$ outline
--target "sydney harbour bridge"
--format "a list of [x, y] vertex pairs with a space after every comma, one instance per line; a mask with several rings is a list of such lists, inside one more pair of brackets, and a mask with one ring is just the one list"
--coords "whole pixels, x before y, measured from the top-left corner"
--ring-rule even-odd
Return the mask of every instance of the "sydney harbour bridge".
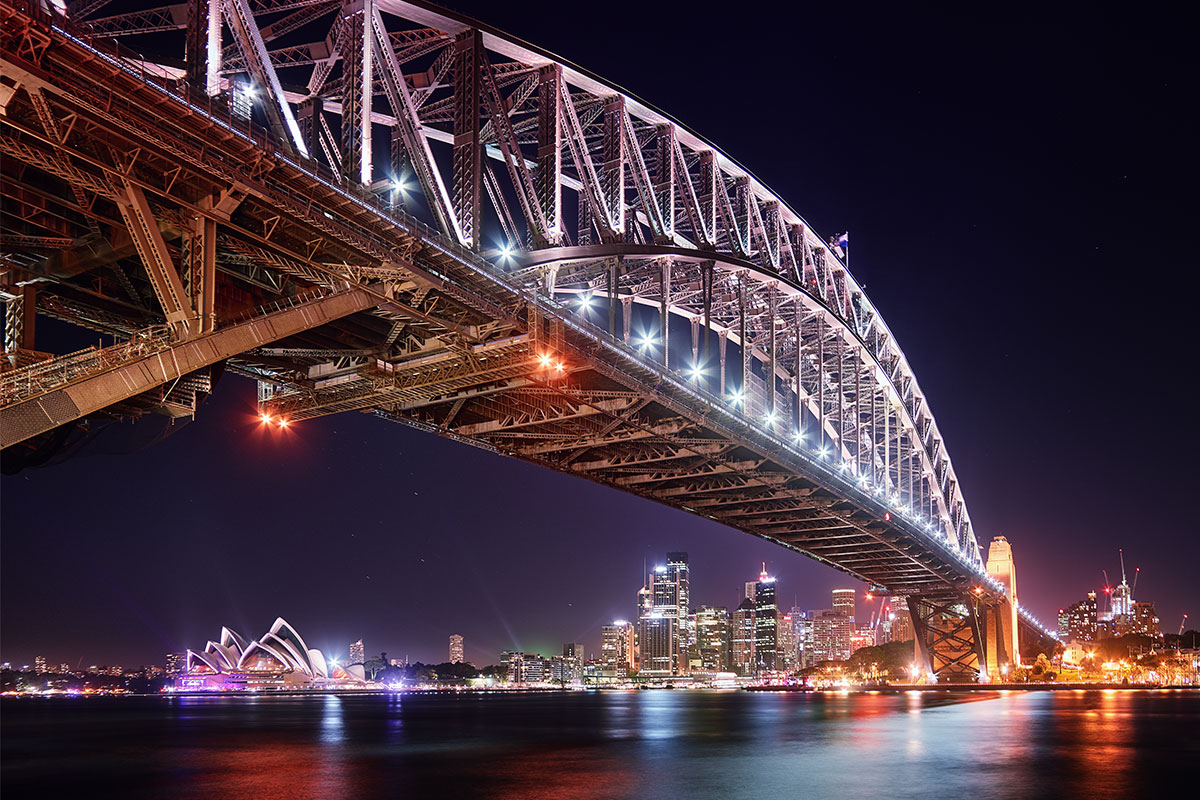
[[[5, 363], [0, 376], [0, 442], [9, 458], [33, 462], [101, 420], [191, 416], [224, 371], [257, 380], [263, 424], [285, 426], [322, 415], [354, 410], [582, 477], [702, 516], [819, 560], [910, 603], [925, 673], [940, 680], [989, 680], [1014, 661], [1013, 627], [1038, 640], [1046, 631], [988, 575], [958, 479], [927, 399], [893, 335], [840, 256], [786, 201], [701, 136], [605, 80], [488, 26], [429, 4], [394, 0], [194, 0], [148, 9], [105, 0], [0, 0], [0, 154], [3, 158], [0, 289], [6, 302]], [[51, 318], [108, 337], [112, 344], [57, 355], [36, 350], [37, 318]]]

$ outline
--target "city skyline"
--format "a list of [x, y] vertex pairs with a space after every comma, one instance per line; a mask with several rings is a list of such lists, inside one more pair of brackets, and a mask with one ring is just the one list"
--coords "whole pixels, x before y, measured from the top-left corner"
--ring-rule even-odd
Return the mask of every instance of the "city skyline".
[[[1093, 433], [1113, 427], [1110, 405], [1090, 399], [1091, 376], [1109, 374], [1113, 364], [1143, 363], [1147, 373], [1163, 371], [1175, 357], [1114, 333], [1110, 293], [1126, 281], [1127, 261], [1152, 239], [1155, 259], [1184, 264], [1187, 219], [1151, 176], [1175, 173], [1171, 142], [1188, 142], [1188, 127], [1150, 124], [1179, 103], [1181, 85], [1152, 61], [1102, 95], [1072, 91], [1066, 63], [1091, 63], [1092, 47], [1005, 22], [976, 57], [956, 34], [960, 18], [916, 28], [898, 10], [884, 12], [845, 44], [816, 37], [807, 63], [821, 70], [821, 98], [848, 98], [825, 125], [808, 125], [804, 104], [788, 108], [777, 128], [800, 131], [801, 157], [780, 159], [777, 129], [756, 130], [709, 112], [713, 87], [685, 80], [691, 70], [656, 44], [654, 14], [702, 38], [704, 26], [669, 9], [642, 9], [651, 18], [643, 29], [619, 31], [638, 58], [614, 58], [608, 45], [618, 21], [598, 19], [595, 42], [548, 22], [554, 15], [529, 13], [496, 20], [477, 3], [455, 5], [610, 78], [699, 129], [807, 213], [818, 230], [854, 232], [854, 268], [913, 360], [953, 451], [982, 541], [1005, 534], [1019, 551], [1023, 601], [1050, 627], [1058, 610], [1101, 585], [1100, 568], [1114, 570], [1119, 546], [1143, 569], [1141, 595], [1156, 601], [1164, 629], [1200, 607], [1189, 565], [1197, 561], [1187, 482], [1190, 429], [1181, 446], [1120, 426], [1114, 443]], [[628, 611], [617, 587], [597, 601], [597, 580], [580, 580], [579, 563], [606, 574], [623, 570], [638, 553], [685, 549], [727, 576], [764, 559], [784, 581], [828, 589], [845, 578], [771, 545], [646, 502], [407, 430], [348, 415], [299, 424], [285, 437], [256, 429], [253, 386], [229, 376], [192, 425], [154, 447], [124, 457], [94, 456], [4, 478], [4, 624], [0, 651], [53, 653], [46, 638], [65, 630], [80, 647], [145, 653], [146, 658], [193, 640], [233, 613], [255, 620], [275, 612], [275, 601], [254, 584], [259, 566], [279, 560], [324, 591], [287, 613], [306, 629], [341, 639], [347, 597], [361, 610], [360, 635], [403, 653], [404, 641], [426, 641], [431, 659], [441, 638], [474, 617], [480, 631], [464, 630], [468, 649], [551, 648]], [[1164, 499], [1150, 506], [1097, 501], [1098, 491], [1130, 465], [1155, 471]], [[788, 76], [795, 68], [784, 40], [757, 27], [732, 31], [730, 47], [758, 54], [767, 73]], [[1150, 298], [1126, 294], [1121, 316], [1144, 319], [1148, 335], [1175, 342], [1178, 324]], [[427, 618], [440, 576], [461, 571], [469, 577], [470, 595], [446, 618]], [[1018, 301], [1055, 323], [1072, 360], [1046, 357], [1035, 329], [1011, 314]], [[1114, 101], [1145, 120], [1157, 138], [1135, 147], [1113, 138], [1108, 120]], [[719, 91], [738, 91], [748, 107], [772, 107], [788, 79], [748, 84], [715, 74]], [[1016, 114], [996, 120], [996, 108], [1053, 107], [1067, 118], [1033, 136]], [[332, 498], [361, 496], [364, 485], [390, 502], [409, 498], [402, 524], [391, 510], [346, 507]], [[1048, 37], [1033, 63], [1025, 64], [1000, 35]], [[547, 576], [562, 576], [554, 609], [516, 588], [541, 584]], [[147, 506], [146, 520], [121, 518], [116, 510], [132, 482]], [[272, 531], [302, 539], [309, 554], [281, 553]], [[836, 29], [839, 19], [806, 9], [804, 27]], [[930, 319], [923, 301], [931, 294], [948, 315]], [[196, 485], [170, 485], [195, 469], [208, 476]], [[961, 74], [942, 75], [946, 57], [964, 62]], [[844, 70], [822, 69], [853, 46]], [[944, 44], [926, 55], [905, 42]], [[1115, 51], [1121, 42], [1088, 29]], [[38, 332], [53, 341], [59, 333], [48, 323]], [[706, 597], [706, 601], [733, 606], [733, 597]], [[328, 500], [313, 500], [315, 481]], [[206, 585], [204, 598], [185, 594]]]
[[[771, 604], [781, 621], [786, 612], [807, 614], [810, 628], [814, 617], [830, 611], [836, 616], [854, 620], [858, 630], [868, 616], [873, 621], [888, 601], [888, 597], [870, 594], [862, 583], [836, 573], [832, 587], [819, 599], [811, 591], [787, 593], [777, 598], [774, 594], [780, 582], [779, 576], [770, 573], [767, 562], [760, 562], [761, 571], [751, 579], [736, 584], [732, 591], [723, 591], [732, 598], [728, 605], [711, 596], [707, 586], [696, 596], [691, 588], [690, 556], [688, 552], [671, 551], [654, 563], [648, 562], [643, 587], [654, 587], [654, 579], [667, 573], [670, 563], [683, 564], [686, 601], [679, 601], [680, 610], [689, 605], [693, 621], [701, 609], [725, 609], [725, 624], [729, 626], [727, 645], [732, 647], [737, 635], [733, 628], [737, 606], [745, 601], [752, 610], [757, 606], [754, 590], [765, 578], [772, 588]], [[534, 644], [523, 646], [520, 641], [491, 652], [487, 646], [473, 644], [468, 637], [456, 633], [442, 636], [444, 657], [447, 639], [449, 643], [449, 658], [435, 656], [436, 647], [429, 641], [400, 643], [399, 647], [388, 646], [388, 633], [364, 634], [355, 642], [338, 644], [336, 633], [329, 636], [331, 643], [321, 648], [331, 661], [337, 659], [344, 663], [359, 663], [385, 652], [391, 661], [417, 662], [433, 664], [456, 661], [456, 657], [478, 667], [501, 664], [504, 652], [554, 653], [560, 644], [555, 644], [556, 634], [538, 630], [526, 640]], [[162, 666], [164, 656], [184, 653], [189, 645], [185, 643], [177, 649], [150, 659], [112, 657], [91, 659], [87, 654], [71, 654], [75, 660], [60, 661], [60, 648], [50, 647], [31, 655], [12, 657], [6, 652], [0, 653], [0, 659], [17, 667], [35, 666], [39, 660], [52, 665], [72, 665], [71, 670], [98, 664], [118, 664], [135, 669], [142, 666]], [[580, 641], [587, 659], [603, 659], [605, 629], [618, 623], [632, 625], [631, 633], [636, 640], [639, 636], [636, 622], [638, 614], [628, 615], [633, 622], [618, 617], [597, 623], [592, 630], [562, 641]], [[1083, 601], [1065, 603], [1051, 621], [1053, 630], [1063, 633], [1062, 621], [1065, 611], [1079, 607]], [[1169, 621], [1156, 616], [1155, 621], [1162, 633], [1171, 633]], [[763, 635], [752, 628], [749, 634], [756, 645]], [[1133, 597], [1138, 606], [1153, 605], [1153, 600], [1146, 601]], [[1094, 591], [1090, 591], [1093, 601], [1093, 626], [1097, 614]], [[659, 601], [667, 599], [659, 587], [657, 594]], [[848, 628], [845, 634], [848, 643], [854, 629]], [[671, 595], [668, 601], [674, 604], [676, 595]], [[705, 587], [707, 581], [701, 580], [698, 585]], [[484, 635], [484, 641], [491, 641], [491, 636]]]

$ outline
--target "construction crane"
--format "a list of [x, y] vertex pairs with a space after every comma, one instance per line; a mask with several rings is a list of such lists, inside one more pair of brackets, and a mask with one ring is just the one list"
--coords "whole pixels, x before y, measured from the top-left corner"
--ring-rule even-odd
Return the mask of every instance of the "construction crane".
[[1185, 612], [1182, 617], [1181, 623], [1179, 629], [1178, 636], [1182, 636], [1186, 623], [1188, 616]]
[[1131, 598], [1135, 595], [1139, 574], [1140, 576], [1140, 567], [1135, 568], [1135, 579], [1133, 584], [1131, 588]]

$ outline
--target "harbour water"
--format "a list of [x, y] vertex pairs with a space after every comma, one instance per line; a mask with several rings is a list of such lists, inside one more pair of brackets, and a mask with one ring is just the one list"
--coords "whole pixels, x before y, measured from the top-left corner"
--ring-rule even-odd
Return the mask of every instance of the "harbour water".
[[70, 797], [264, 800], [410, 798], [929, 798], [1098, 798], [1166, 796], [1173, 790], [1194, 792], [1200, 745], [1200, 691], [1142, 691], [809, 693], [659, 691], [439, 695], [18, 698], [0, 701], [0, 793], [5, 799]]

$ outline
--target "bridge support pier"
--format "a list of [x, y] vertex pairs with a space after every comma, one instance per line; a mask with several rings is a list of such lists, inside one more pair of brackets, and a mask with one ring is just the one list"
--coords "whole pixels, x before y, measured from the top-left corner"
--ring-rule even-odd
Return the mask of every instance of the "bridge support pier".
[[969, 598], [959, 595], [933, 597], [909, 596], [908, 603], [916, 637], [916, 657], [923, 674], [921, 678], [926, 682], [947, 683], [965, 683], [988, 682], [987, 661], [978, 608]]
[[1011, 602], [1006, 598], [981, 610], [981, 622], [984, 633], [987, 671], [992, 680], [1004, 681], [1019, 662], [1019, 652], [1015, 652], [1017, 648], [1016, 627], [1018, 618]]

